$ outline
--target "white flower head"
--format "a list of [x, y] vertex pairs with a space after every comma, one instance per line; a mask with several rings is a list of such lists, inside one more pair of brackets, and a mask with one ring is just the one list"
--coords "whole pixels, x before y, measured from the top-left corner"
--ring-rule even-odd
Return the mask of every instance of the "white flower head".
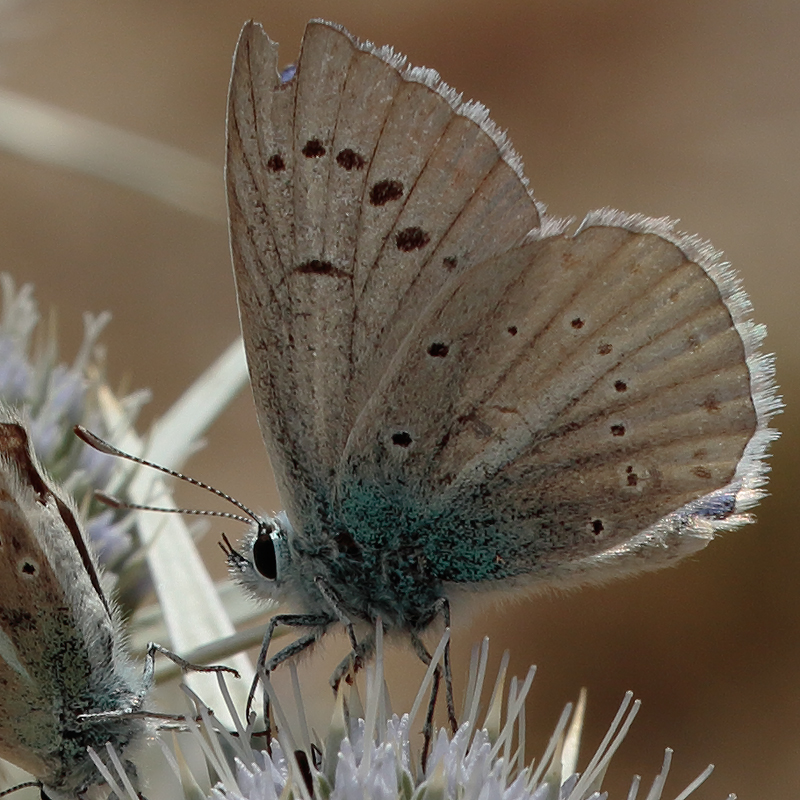
[[[324, 742], [310, 741], [300, 708], [300, 735], [292, 733], [273, 688], [267, 683], [278, 731], [269, 751], [253, 745], [253, 719], [247, 727], [238, 719], [236, 735], [232, 735], [201, 705], [202, 726], [187, 718], [187, 724], [202, 738], [210, 772], [219, 778], [207, 792], [210, 800], [278, 800], [285, 798], [340, 800], [603, 800], [602, 782], [611, 760], [635, 718], [640, 704], [627, 694], [602, 743], [580, 772], [576, 768], [585, 703], [584, 693], [576, 707], [566, 706], [541, 757], [525, 760], [524, 704], [535, 672], [531, 669], [524, 681], [511, 680], [503, 703], [507, 657], [503, 661], [483, 722], [476, 724], [488, 652], [488, 639], [474, 653], [471, 668], [472, 691], [465, 705], [469, 713], [454, 736], [445, 727], [437, 730], [425, 765], [411, 743], [420, 698], [427, 696], [435, 659], [410, 711], [401, 715], [385, 713], [387, 692], [383, 679], [383, 644], [378, 627], [376, 664], [365, 670], [366, 699], [363, 716], [349, 717], [347, 706], [361, 707], [357, 695], [348, 703], [342, 690], [337, 695], [332, 722]], [[626, 800], [665, 800], [664, 787], [672, 758], [668, 749], [661, 771], [647, 793], [639, 795], [640, 778], [634, 778]], [[710, 775], [711, 766], [674, 799], [684, 800]]]

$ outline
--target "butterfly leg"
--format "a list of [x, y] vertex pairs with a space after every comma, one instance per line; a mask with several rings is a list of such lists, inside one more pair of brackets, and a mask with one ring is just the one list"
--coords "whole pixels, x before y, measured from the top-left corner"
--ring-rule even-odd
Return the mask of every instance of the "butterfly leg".
[[[423, 746], [421, 756], [421, 764], [424, 771], [433, 734], [433, 719], [441, 678], [441, 667], [437, 665], [433, 674], [431, 691], [423, 731]], [[411, 641], [415, 652], [421, 661], [427, 666], [431, 663], [432, 657], [418, 635], [411, 631]]]
[[[266, 632], [263, 639], [257, 662], [257, 669], [249, 691], [246, 707], [245, 719], [249, 720], [255, 695], [262, 671], [266, 676], [284, 661], [298, 654], [316, 642], [329, 624], [334, 621], [330, 617], [310, 614], [280, 614], [271, 618]], [[314, 629], [311, 633], [306, 634], [280, 650], [267, 662], [267, 653], [275, 630], [280, 624], [289, 627], [308, 627]], [[269, 699], [265, 690], [263, 705], [267, 745], [269, 751], [270, 733]]]
[[173, 652], [154, 642], [149, 642], [145, 658], [144, 679], [143, 685], [147, 688], [140, 693], [142, 700], [153, 684], [155, 668], [155, 657], [158, 652], [166, 657], [186, 672], [227, 672], [239, 678], [239, 674], [235, 669], [220, 665], [204, 666], [190, 663]]
[[120, 709], [109, 711], [81, 714], [77, 718], [80, 722], [89, 723], [112, 719], [154, 719], [181, 724], [179, 729], [184, 729], [185, 715], [166, 714], [145, 710], [143, 706], [147, 695], [154, 684], [155, 666], [155, 656], [160, 653], [178, 666], [185, 672], [212, 672], [219, 673], [226, 672], [231, 674], [238, 679], [240, 675], [235, 669], [221, 665], [202, 666], [192, 663], [184, 659], [173, 652], [154, 642], [149, 642], [145, 657], [145, 663], [143, 671], [142, 690], [138, 692], [137, 698], [130, 708]]
[[[454, 703], [450, 643], [449, 639], [445, 646], [443, 658], [447, 713], [450, 726], [453, 734], [457, 733], [458, 725]], [[446, 628], [451, 629], [451, 622], [449, 601], [445, 597], [441, 597], [434, 603], [425, 619], [431, 621], [441, 614]], [[417, 635], [412, 631], [412, 643], [417, 654], [424, 663], [428, 666], [431, 657]]]
[[[455, 734], [458, 729], [458, 724], [455, 711], [453, 691], [451, 657], [450, 642], [448, 638], [444, 652], [444, 672], [447, 712], [452, 733]], [[449, 601], [444, 596], [437, 600], [432, 608], [432, 619], [439, 614], [443, 616], [445, 627], [451, 630], [451, 621]]]
[[333, 673], [330, 680], [330, 685], [336, 693], [343, 678], [349, 683], [349, 676], [355, 674], [363, 663], [366, 660], [373, 654], [375, 645], [375, 636], [373, 632], [362, 639], [350, 653], [342, 660]]
[[[327, 581], [320, 576], [315, 577], [315, 584], [334, 613], [339, 621], [346, 629], [353, 653], [357, 654], [359, 648], [353, 624], [344, 610], [342, 602], [340, 598]], [[354, 661], [354, 670], [356, 670], [362, 665]]]
[[[422, 764], [424, 768], [433, 734], [433, 718], [443, 669], [437, 665], [433, 675], [433, 682], [423, 732], [424, 738], [422, 756]], [[455, 712], [452, 679], [452, 670], [450, 654], [450, 644], [449, 639], [445, 645], [444, 656], [444, 673], [446, 700], [448, 719], [453, 735], [458, 731], [458, 724]], [[442, 597], [435, 602], [426, 618], [431, 621], [441, 614], [444, 619], [445, 627], [450, 629], [450, 608], [448, 598]], [[426, 666], [430, 664], [432, 657], [417, 633], [412, 630], [411, 635], [412, 645], [417, 655]]]

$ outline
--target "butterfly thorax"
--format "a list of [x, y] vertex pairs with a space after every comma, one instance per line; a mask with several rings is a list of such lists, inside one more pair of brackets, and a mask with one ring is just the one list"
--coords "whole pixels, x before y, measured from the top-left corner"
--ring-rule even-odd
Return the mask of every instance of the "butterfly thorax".
[[432, 620], [436, 601], [444, 595], [442, 583], [426, 569], [426, 561], [414, 546], [361, 547], [347, 529], [341, 529], [328, 539], [328, 544], [322, 548], [311, 545], [304, 537], [291, 542], [291, 571], [288, 577], [305, 612], [325, 614], [334, 612], [320, 590], [320, 581], [334, 594], [341, 610], [353, 619], [374, 623], [379, 616], [388, 630], [423, 630]]

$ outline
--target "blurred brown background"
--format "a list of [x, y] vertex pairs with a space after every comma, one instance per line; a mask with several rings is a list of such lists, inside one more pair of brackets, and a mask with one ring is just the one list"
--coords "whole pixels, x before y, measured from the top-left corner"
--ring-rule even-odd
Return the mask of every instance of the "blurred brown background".
[[[390, 43], [416, 63], [435, 67], [451, 85], [486, 104], [521, 153], [536, 194], [555, 215], [578, 215], [604, 205], [681, 219], [681, 227], [711, 239], [738, 268], [755, 304], [757, 319], [767, 323], [788, 410], [777, 422], [785, 434], [773, 449], [774, 476], [757, 525], [725, 536], [681, 567], [606, 586], [476, 613], [470, 630], [456, 631], [457, 689], [470, 643], [491, 631], [494, 662], [510, 646], [514, 672], [539, 664], [530, 706], [538, 751], [563, 704], [585, 684], [589, 689], [587, 748], [596, 746], [625, 689], [633, 689], [645, 705], [606, 782], [614, 797], [624, 797], [631, 773], [656, 774], [665, 745], [677, 750], [667, 796], [675, 796], [709, 761], [718, 767], [697, 798], [792, 799], [800, 796], [800, 648], [800, 539], [795, 521], [800, 355], [795, 328], [800, 288], [796, 236], [800, 194], [800, 6], [790, 0], [664, 0], [658, 4], [627, 0], [294, 0], [278, 4], [259, 0], [9, 0], [0, 3], [0, 85], [183, 149], [218, 166], [221, 202], [226, 84], [236, 36], [244, 19], [257, 18], [280, 44], [284, 62], [294, 60], [306, 19], [322, 15], [379, 44]], [[64, 356], [71, 359], [81, 337], [80, 313], [110, 309], [115, 318], [105, 336], [112, 378], [155, 390], [143, 423], [167, 408], [180, 392], [238, 333], [225, 225], [180, 211], [128, 189], [0, 152], [0, 268], [35, 286], [42, 309], [58, 308]], [[188, 470], [264, 511], [278, 507], [248, 396], [242, 396], [211, 431], [206, 449], [191, 461]], [[343, 640], [326, 645], [326, 663], [343, 655]], [[209, 559], [221, 576], [221, 558], [209, 536]]]

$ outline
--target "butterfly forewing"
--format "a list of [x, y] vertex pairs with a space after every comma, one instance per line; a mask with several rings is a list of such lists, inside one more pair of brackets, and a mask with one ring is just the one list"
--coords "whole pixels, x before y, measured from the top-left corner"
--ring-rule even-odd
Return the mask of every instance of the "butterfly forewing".
[[[424, 305], [455, 273], [520, 243], [540, 218], [512, 152], [487, 121], [481, 108], [465, 104], [430, 71], [398, 71], [404, 61], [387, 50], [359, 44], [343, 31], [325, 23], [310, 23], [307, 29], [295, 77], [285, 83], [277, 77], [276, 48], [257, 25], [245, 25], [235, 59], [229, 103], [228, 183], [232, 246], [242, 322], [259, 420], [288, 513], [298, 531], [318, 514], [331, 495], [334, 471], [356, 419]], [[432, 207], [428, 199], [433, 191], [439, 203]]]

